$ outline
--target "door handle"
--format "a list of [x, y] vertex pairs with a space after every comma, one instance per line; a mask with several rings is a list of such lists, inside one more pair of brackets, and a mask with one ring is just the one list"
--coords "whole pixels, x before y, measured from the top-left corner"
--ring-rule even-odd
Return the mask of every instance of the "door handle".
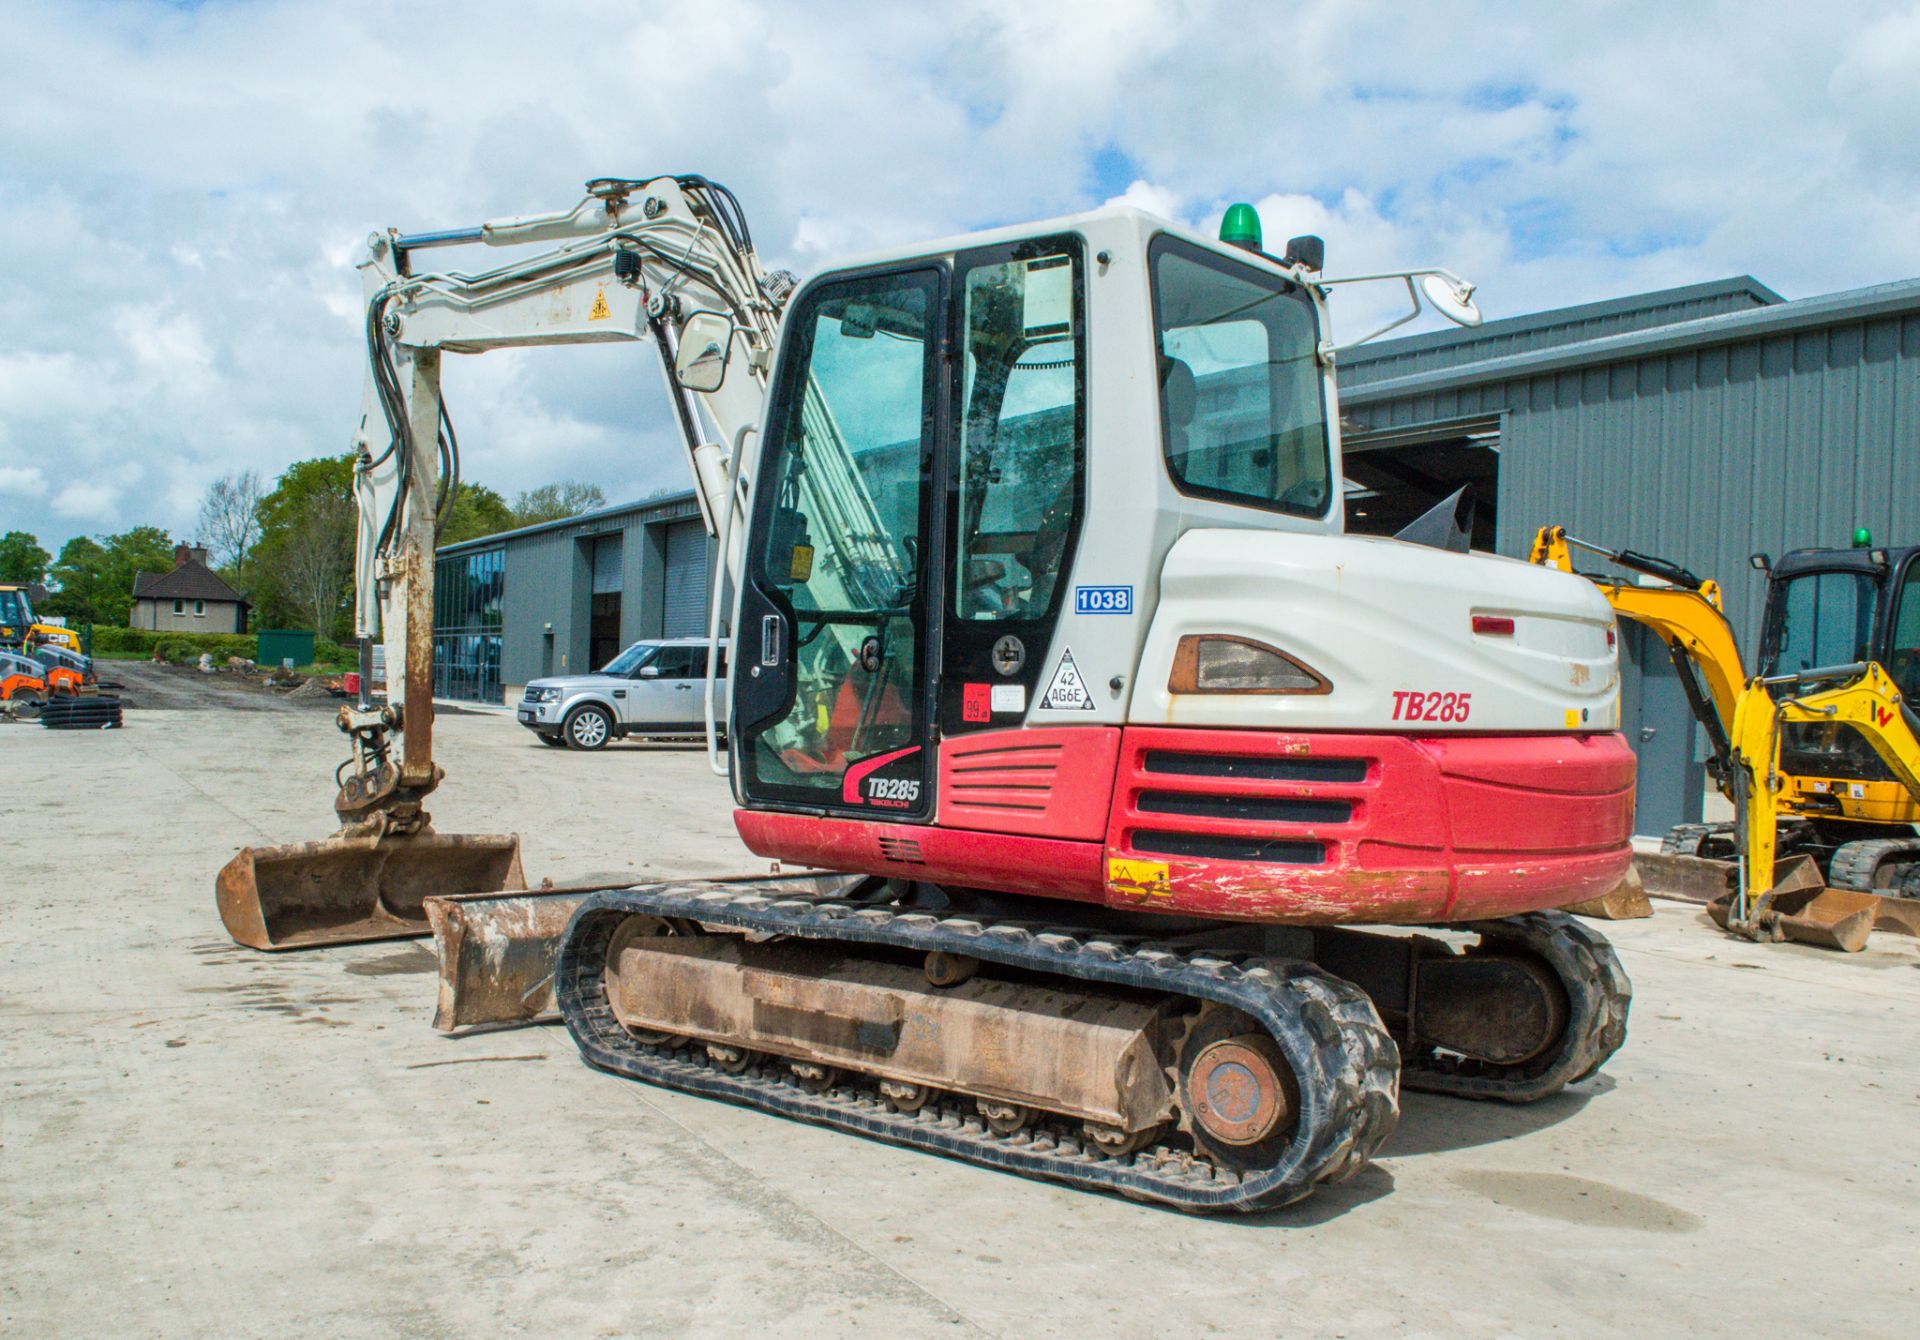
[[1639, 737], [1642, 742], [1650, 741], [1654, 738], [1657, 732], [1657, 728], [1650, 726], [1642, 726], [1639, 730]]
[[762, 617], [762, 640], [760, 663], [766, 667], [776, 667], [783, 663], [783, 649], [784, 621], [778, 613], [769, 613]]

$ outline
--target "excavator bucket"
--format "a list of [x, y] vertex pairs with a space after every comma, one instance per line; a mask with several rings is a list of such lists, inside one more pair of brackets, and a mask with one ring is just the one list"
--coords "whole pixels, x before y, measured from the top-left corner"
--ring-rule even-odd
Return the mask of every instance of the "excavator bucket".
[[1774, 888], [1753, 899], [1747, 923], [1732, 925], [1733, 894], [1729, 892], [1708, 905], [1709, 916], [1721, 927], [1762, 939], [1789, 940], [1847, 952], [1862, 951], [1874, 927], [1880, 899], [1871, 894], [1826, 887], [1814, 859], [1801, 854], [1776, 863]]
[[[608, 889], [636, 887], [625, 883], [543, 888], [526, 892], [470, 893], [428, 896], [424, 909], [433, 929], [439, 966], [439, 989], [433, 1027], [445, 1034], [472, 1027], [531, 1023], [556, 1013], [552, 984], [559, 944], [574, 913], [589, 895]], [[861, 881], [861, 876], [790, 871], [784, 875], [740, 875], [705, 881], [721, 887], [757, 882], [779, 897], [842, 897]]]
[[518, 835], [424, 833], [375, 838], [337, 836], [318, 841], [242, 849], [222, 870], [215, 881], [219, 911], [229, 934], [241, 945], [271, 951], [424, 936], [431, 932], [423, 904], [429, 894], [457, 892], [497, 892], [525, 889]]

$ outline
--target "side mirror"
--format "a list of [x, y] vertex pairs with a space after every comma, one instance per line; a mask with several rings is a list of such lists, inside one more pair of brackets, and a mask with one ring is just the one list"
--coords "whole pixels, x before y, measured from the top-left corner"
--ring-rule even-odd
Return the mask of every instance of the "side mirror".
[[1282, 258], [1284, 263], [1300, 265], [1311, 271], [1318, 272], [1324, 269], [1325, 248], [1324, 239], [1314, 235], [1303, 235], [1289, 239]]
[[1770, 572], [1771, 565], [1769, 555], [1764, 552], [1758, 552], [1751, 555], [1749, 559], [1750, 566], [1757, 571]]
[[724, 381], [734, 330], [733, 320], [728, 316], [713, 312], [695, 312], [687, 321], [681, 332], [674, 367], [675, 380], [685, 389], [699, 393], [716, 391]]
[[1421, 278], [1420, 289], [1430, 306], [1443, 317], [1457, 325], [1470, 328], [1479, 326], [1483, 321], [1482, 315], [1472, 301], [1473, 285], [1457, 282], [1439, 274], [1429, 273]]
[[660, 673], [658, 665], [649, 664], [640, 668], [636, 673], [635, 678], [648, 679], [658, 678]]

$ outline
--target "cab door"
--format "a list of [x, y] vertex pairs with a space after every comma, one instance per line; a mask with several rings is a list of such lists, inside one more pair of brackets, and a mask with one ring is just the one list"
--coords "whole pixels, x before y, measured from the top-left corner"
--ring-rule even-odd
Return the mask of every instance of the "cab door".
[[739, 788], [749, 804], [825, 810], [875, 818], [926, 819], [934, 810], [927, 610], [935, 606], [932, 528], [944, 271], [926, 266], [825, 280], [801, 294], [791, 315], [756, 479], [738, 628], [730, 736]]
[[[1021, 726], [1047, 696], [1049, 673], [1061, 662], [1047, 660], [1062, 611], [1084, 513], [1086, 413], [1083, 246], [1077, 237], [1055, 235], [957, 255], [953, 285], [955, 355], [950, 372], [953, 415], [942, 660], [937, 717], [942, 737]], [[1074, 724], [1077, 715], [1062, 715], [1053, 724]], [[1093, 701], [1082, 693], [1077, 701], [1091, 712]]]

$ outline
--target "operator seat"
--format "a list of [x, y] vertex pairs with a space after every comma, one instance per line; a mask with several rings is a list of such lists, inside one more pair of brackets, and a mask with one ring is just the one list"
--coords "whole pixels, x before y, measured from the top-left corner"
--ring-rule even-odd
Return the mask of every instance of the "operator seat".
[[1164, 355], [1161, 359], [1160, 376], [1167, 430], [1166, 454], [1178, 477], [1185, 480], [1187, 456], [1190, 450], [1190, 430], [1198, 408], [1197, 380], [1190, 366], [1180, 358]]

